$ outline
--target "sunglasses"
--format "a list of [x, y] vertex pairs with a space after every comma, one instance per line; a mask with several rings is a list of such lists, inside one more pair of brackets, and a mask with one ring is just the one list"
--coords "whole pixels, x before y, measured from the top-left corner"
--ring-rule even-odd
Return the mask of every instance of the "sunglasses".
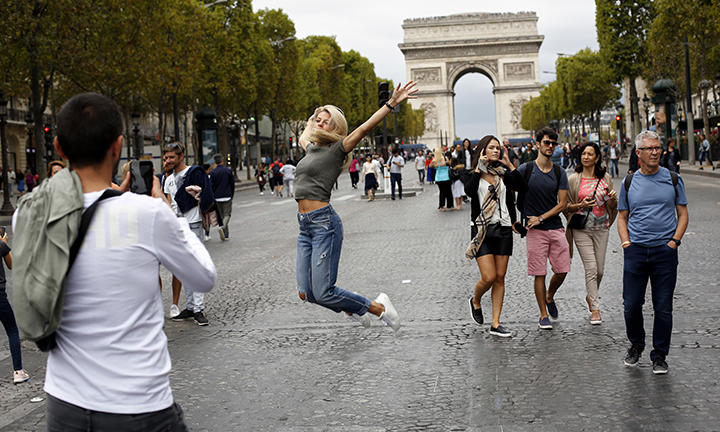
[[542, 143], [546, 145], [557, 145], [557, 141], [547, 140], [543, 140]]
[[163, 148], [163, 152], [174, 151], [180, 151], [178, 152], [184, 154], [184, 148], [181, 144], [177, 143], [168, 143], [170, 144], [166, 144]]

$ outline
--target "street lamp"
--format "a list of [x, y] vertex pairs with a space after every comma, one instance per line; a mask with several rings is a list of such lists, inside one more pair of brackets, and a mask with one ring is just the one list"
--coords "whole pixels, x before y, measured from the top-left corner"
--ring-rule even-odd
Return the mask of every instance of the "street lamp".
[[10, 201], [8, 175], [7, 171], [8, 167], [7, 157], [7, 153], [6, 130], [5, 132], [7, 113], [7, 100], [5, 99], [4, 92], [0, 91], [0, 150], [2, 153], [2, 169], [3, 199], [3, 203], [0, 209], [0, 215], [8, 216], [13, 215], [14, 209]]
[[656, 106], [656, 111], [659, 111], [661, 106], [664, 106], [665, 122], [664, 131], [665, 129], [665, 137], [664, 144], [667, 145], [667, 141], [672, 137], [672, 112], [671, 114], [672, 104], [675, 102], [674, 95], [676, 87], [673, 81], [667, 78], [663, 78], [655, 82], [652, 88], [654, 95], [653, 102]]
[[295, 36], [291, 36], [280, 40], [270, 41], [270, 44], [273, 46], [278, 46], [284, 43], [285, 42], [291, 41], [296, 39]]
[[142, 153], [142, 148], [140, 140], [140, 131], [139, 126], [140, 114], [134, 110], [131, 114], [131, 118], [134, 126], [133, 130], [134, 138], [134, 148], [135, 158], [139, 160]]
[[642, 99], [643, 104], [645, 113], [646, 126], [646, 130], [649, 130], [650, 127], [649, 122], [649, 106], [650, 100], [647, 95], [646, 93], [645, 93]]
[[237, 123], [233, 117], [229, 123], [230, 149], [230, 163], [234, 178], [237, 178], [236, 172], [238, 159], [237, 140], [239, 128]]

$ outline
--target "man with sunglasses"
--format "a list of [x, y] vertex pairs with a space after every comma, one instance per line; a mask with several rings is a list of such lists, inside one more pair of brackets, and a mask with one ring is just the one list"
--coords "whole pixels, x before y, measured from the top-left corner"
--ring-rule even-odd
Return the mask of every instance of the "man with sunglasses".
[[[566, 208], [569, 185], [565, 171], [551, 159], [556, 148], [558, 135], [554, 130], [546, 127], [535, 133], [538, 144], [538, 154], [536, 160], [521, 165], [518, 170], [527, 182], [527, 191], [519, 196], [517, 205], [527, 229], [527, 251], [528, 275], [534, 277], [534, 290], [540, 313], [538, 325], [541, 329], [553, 329], [548, 314], [555, 320], [559, 315], [554, 299], [554, 295], [562, 284], [570, 268], [569, 248], [560, 214]], [[546, 290], [547, 264], [548, 260], [554, 273]]]
[[662, 151], [659, 136], [654, 131], [643, 131], [635, 139], [636, 153], [640, 162], [640, 169], [623, 181], [618, 204], [618, 232], [624, 252], [623, 281], [623, 301], [627, 337], [631, 344], [624, 360], [625, 366], [637, 366], [645, 346], [645, 334], [642, 311], [648, 279], [650, 280], [652, 301], [654, 313], [653, 336], [653, 349], [650, 354], [654, 374], [667, 374], [668, 366], [665, 359], [669, 351], [672, 328], [672, 305], [677, 276], [678, 249], [688, 224], [687, 200], [683, 182], [679, 175], [660, 166]]
[[[171, 143], [164, 146], [163, 151], [163, 166], [174, 172], [166, 178], [163, 190], [170, 200], [173, 209], [178, 217], [186, 218], [192, 232], [202, 241], [204, 234], [202, 222], [202, 212], [208, 211], [215, 201], [209, 178], [201, 166], [188, 166], [185, 162], [184, 147], [178, 143]], [[177, 315], [173, 316], [172, 319], [178, 321], [192, 318], [200, 326], [208, 326], [208, 321], [204, 314], [204, 292], [195, 290], [193, 286], [185, 284], [186, 298], [186, 308]], [[190, 187], [196, 187], [200, 189], [199, 199], [189, 192]]]

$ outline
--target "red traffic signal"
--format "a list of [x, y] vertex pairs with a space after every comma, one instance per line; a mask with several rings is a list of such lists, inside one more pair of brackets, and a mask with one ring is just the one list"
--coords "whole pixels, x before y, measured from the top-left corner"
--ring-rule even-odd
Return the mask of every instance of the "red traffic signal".
[[621, 121], [621, 117], [622, 118], [620, 115], [616, 115], [615, 119], [616, 119], [617, 122]]
[[44, 126], [43, 130], [46, 134], [50, 132], [50, 127], [48, 126]]

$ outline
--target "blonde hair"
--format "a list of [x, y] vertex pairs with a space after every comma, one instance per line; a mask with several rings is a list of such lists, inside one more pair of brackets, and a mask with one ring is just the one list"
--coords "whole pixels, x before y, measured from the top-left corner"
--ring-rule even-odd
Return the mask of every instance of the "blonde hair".
[[[304, 128], [301, 138], [317, 145], [328, 145], [342, 140], [348, 135], [348, 127], [346, 119], [341, 109], [333, 105], [325, 105], [315, 109], [313, 114], [310, 119], [313, 126]], [[329, 125], [331, 130], [323, 130], [314, 126], [315, 120], [321, 112], [325, 112], [330, 115]], [[348, 152], [342, 167], [342, 172], [348, 168], [351, 161], [352, 152]]]
[[121, 168], [122, 178], [124, 179], [128, 172], [130, 172], [130, 168], [131, 162], [129, 161], [123, 164]]

